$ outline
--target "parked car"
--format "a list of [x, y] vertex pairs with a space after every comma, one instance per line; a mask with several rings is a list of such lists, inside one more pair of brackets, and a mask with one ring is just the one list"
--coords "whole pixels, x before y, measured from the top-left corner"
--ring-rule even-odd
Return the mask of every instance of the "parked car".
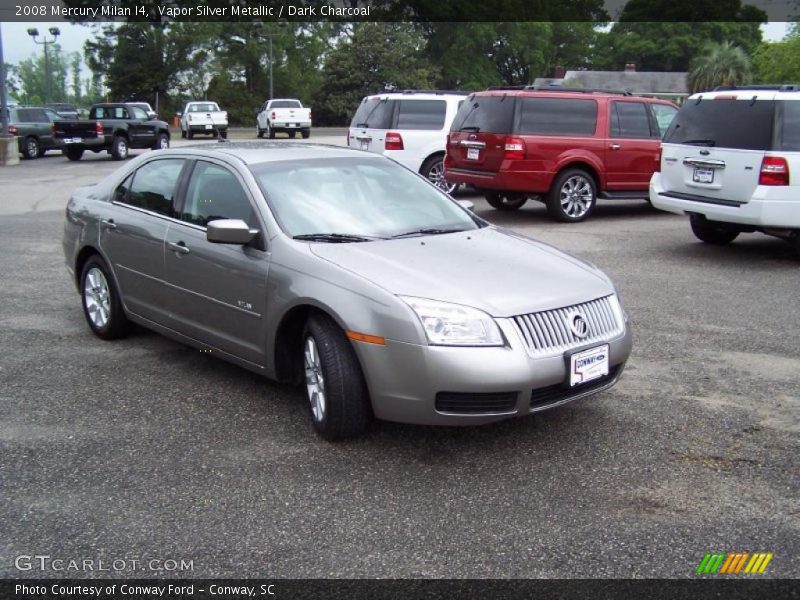
[[169, 150], [141, 156], [95, 185], [77, 188], [68, 203], [63, 243], [67, 266], [78, 289], [89, 328], [104, 340], [124, 336], [131, 321], [271, 378], [303, 384], [314, 427], [329, 440], [362, 433], [370, 416], [395, 421], [439, 425], [473, 425], [526, 415], [605, 390], [618, 380], [631, 349], [631, 333], [611, 280], [595, 267], [545, 244], [490, 225], [424, 179], [383, 156], [333, 146], [241, 143]]
[[74, 120], [79, 119], [79, 110], [73, 105], [65, 103], [51, 103], [44, 106], [53, 110], [63, 119]]
[[647, 199], [649, 182], [656, 165], [661, 137], [678, 108], [666, 101], [601, 90], [556, 88], [526, 89], [498, 89], [472, 94], [462, 105], [452, 125], [448, 140], [445, 174], [449, 181], [471, 184], [484, 193], [488, 203], [498, 210], [517, 210], [531, 197], [545, 202], [551, 217], [564, 222], [577, 222], [587, 219], [595, 208], [598, 197], [613, 199]]
[[257, 137], [261, 138], [265, 135], [271, 139], [275, 137], [276, 133], [284, 132], [291, 138], [295, 137], [297, 131], [300, 131], [303, 138], [309, 138], [311, 130], [311, 109], [303, 107], [302, 103], [296, 99], [273, 99], [265, 102], [256, 116], [257, 121], [256, 125]]
[[800, 85], [733, 87], [691, 96], [683, 105], [667, 133], [663, 144], [659, 172], [654, 173], [650, 187], [651, 202], [656, 207], [673, 213], [689, 215], [692, 230], [698, 239], [709, 244], [728, 244], [743, 232], [760, 232], [784, 238], [792, 243], [800, 255], [800, 186], [797, 176], [800, 171]]
[[146, 102], [126, 102], [125, 104], [129, 106], [137, 106], [145, 111], [149, 119], [153, 120], [158, 118], [157, 114], [152, 108], [150, 104]]
[[444, 161], [448, 132], [459, 107], [467, 96], [465, 92], [423, 91], [407, 90], [409, 91], [378, 94], [365, 97], [351, 120], [347, 141], [349, 146], [387, 155], [410, 169], [421, 174], [446, 192], [453, 193], [459, 184], [447, 181], [444, 175]]
[[29, 106], [16, 106], [9, 109], [9, 121], [8, 132], [18, 138], [19, 151], [25, 159], [31, 159], [43, 156], [49, 150], [61, 149], [61, 144], [53, 137], [52, 126], [53, 122], [60, 119], [59, 115], [53, 110], [45, 107]]
[[127, 158], [131, 148], [165, 149], [169, 147], [170, 136], [167, 122], [149, 119], [143, 108], [122, 103], [104, 103], [91, 106], [88, 120], [75, 121], [66, 120], [54, 122], [53, 129], [55, 139], [64, 144], [64, 153], [69, 160], [80, 161], [86, 149], [97, 153], [105, 150], [116, 160], [123, 160]]
[[201, 101], [193, 101], [187, 103], [182, 113], [177, 113], [180, 117], [181, 137], [191, 139], [199, 133], [216, 137], [227, 138], [228, 120], [227, 112], [221, 110], [217, 102]]

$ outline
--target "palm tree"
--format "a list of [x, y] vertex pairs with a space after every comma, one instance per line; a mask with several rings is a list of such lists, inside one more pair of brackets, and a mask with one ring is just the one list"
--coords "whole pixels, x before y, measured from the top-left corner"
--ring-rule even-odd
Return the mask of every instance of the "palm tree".
[[724, 85], [740, 85], [749, 83], [752, 78], [752, 68], [750, 58], [743, 49], [729, 42], [716, 43], [712, 42], [703, 47], [702, 51], [691, 61], [687, 81], [692, 93], [699, 91], [710, 90], [717, 86]]

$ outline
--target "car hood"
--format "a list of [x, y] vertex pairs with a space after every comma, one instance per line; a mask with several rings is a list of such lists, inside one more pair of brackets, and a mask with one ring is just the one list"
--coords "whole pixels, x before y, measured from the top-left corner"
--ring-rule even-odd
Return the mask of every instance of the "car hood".
[[367, 279], [394, 294], [434, 299], [476, 307], [496, 317], [506, 317], [577, 304], [613, 293], [613, 287], [606, 276], [593, 266], [543, 243], [494, 227], [470, 231], [373, 242], [336, 244], [312, 243], [311, 250], [316, 256]]

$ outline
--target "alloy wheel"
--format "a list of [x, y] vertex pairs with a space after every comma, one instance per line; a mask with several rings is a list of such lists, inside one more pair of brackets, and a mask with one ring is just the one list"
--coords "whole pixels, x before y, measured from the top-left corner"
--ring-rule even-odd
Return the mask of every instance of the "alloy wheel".
[[324, 420], [326, 407], [325, 385], [320, 358], [316, 343], [314, 337], [308, 337], [305, 342], [304, 355], [304, 359], [307, 393], [311, 408], [314, 420], [320, 422]]
[[105, 276], [99, 268], [93, 267], [86, 275], [84, 285], [84, 300], [87, 312], [92, 322], [96, 327], [101, 329], [108, 324], [110, 316], [110, 290]]
[[562, 209], [567, 216], [574, 218], [579, 218], [584, 216], [591, 208], [593, 201], [593, 192], [591, 183], [584, 177], [580, 175], [574, 175], [566, 180], [562, 186], [560, 192], [560, 202]]

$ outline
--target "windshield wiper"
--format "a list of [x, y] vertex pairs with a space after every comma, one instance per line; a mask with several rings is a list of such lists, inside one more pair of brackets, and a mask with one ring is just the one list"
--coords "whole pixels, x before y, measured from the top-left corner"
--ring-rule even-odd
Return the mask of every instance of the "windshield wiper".
[[365, 118], [364, 122], [356, 124], [356, 127], [360, 127], [369, 128], [369, 120], [372, 115], [377, 109], [381, 104], [385, 104], [388, 99], [380, 99], [376, 104], [370, 111], [368, 115]]
[[459, 131], [471, 131], [478, 132], [480, 131], [480, 127], [476, 126], [464, 126], [459, 129]]
[[294, 240], [316, 241], [337, 243], [358, 242], [363, 242], [381, 239], [386, 239], [375, 236], [369, 236], [352, 234], [336, 233], [312, 233], [292, 236]]
[[426, 235], [435, 235], [452, 233], [464, 231], [466, 229], [456, 228], [452, 228], [448, 229], [444, 228], [423, 228], [406, 232], [405, 232], [391, 236], [392, 239], [407, 237]]
[[703, 145], [711, 147], [715, 146], [715, 140], [711, 139], [695, 139], [691, 140], [687, 140], [680, 142], [684, 144], [699, 145]]

